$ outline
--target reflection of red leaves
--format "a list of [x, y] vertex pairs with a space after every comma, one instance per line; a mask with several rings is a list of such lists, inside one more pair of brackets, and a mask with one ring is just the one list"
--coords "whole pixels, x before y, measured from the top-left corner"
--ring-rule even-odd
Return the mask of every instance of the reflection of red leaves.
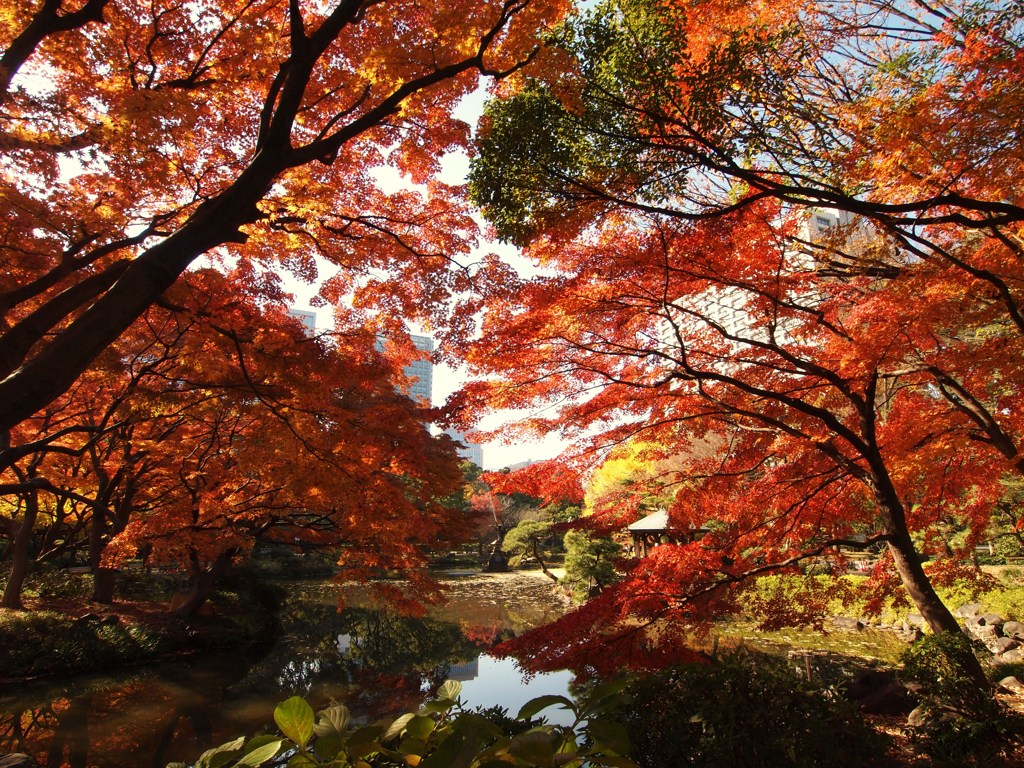
[[674, 597], [683, 594], [671, 580], [680, 576], [666, 573], [667, 561], [676, 561], [672, 567], [687, 568], [678, 556], [685, 548], [662, 546], [659, 559], [641, 561], [624, 581], [606, 588], [595, 598], [553, 622], [498, 645], [492, 652], [500, 657], [514, 657], [523, 668], [530, 672], [541, 672], [569, 669], [581, 674], [609, 674], [622, 669], [653, 669], [702, 658], [692, 647], [705, 633], [708, 599], [716, 599], [721, 606], [728, 603], [729, 595], [716, 594], [705, 600], [684, 601]]
[[404, 674], [381, 674], [361, 669], [355, 676], [358, 687], [358, 691], [350, 705], [353, 710], [372, 720], [402, 712], [417, 711], [423, 701], [422, 680], [420, 673], [414, 671]]
[[406, 588], [410, 585], [385, 582], [373, 582], [371, 586], [374, 593], [390, 608], [404, 615], [418, 618], [423, 616], [426, 611], [425, 604], [436, 601], [440, 599], [440, 591], [427, 591], [424, 584], [424, 590], [417, 592], [411, 592]]
[[488, 649], [494, 646], [503, 630], [502, 626], [498, 624], [486, 625], [464, 624], [461, 629], [465, 638], [481, 649]]
[[498, 645], [491, 651], [492, 655], [503, 658], [515, 658], [520, 666], [529, 673], [548, 672], [567, 669], [584, 676], [613, 674], [624, 669], [643, 670], [659, 669], [674, 664], [703, 660], [701, 654], [692, 647], [693, 634], [689, 633], [686, 626], [670, 622], [644, 623], [625, 618], [614, 590], [605, 590], [601, 595], [556, 621]]

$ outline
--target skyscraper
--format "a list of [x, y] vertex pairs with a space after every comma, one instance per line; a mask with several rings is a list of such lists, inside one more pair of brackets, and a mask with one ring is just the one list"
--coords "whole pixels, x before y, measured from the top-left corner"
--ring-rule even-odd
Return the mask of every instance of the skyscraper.
[[453, 428], [445, 429], [445, 434], [463, 445], [458, 451], [460, 457], [471, 462], [479, 467], [483, 468], [483, 449], [481, 445], [471, 442], [464, 433]]
[[[404, 374], [412, 380], [408, 394], [429, 406], [432, 402], [432, 391], [433, 369], [432, 361], [428, 358], [413, 361], [404, 370]], [[424, 336], [411, 335], [411, 339], [416, 349], [431, 354], [434, 350], [434, 344], [432, 339]]]
[[[432, 402], [432, 393], [433, 365], [429, 358], [416, 360], [406, 366], [403, 371], [404, 375], [411, 380], [406, 394], [429, 406]], [[416, 349], [429, 355], [434, 351], [434, 341], [429, 337], [414, 335], [409, 336]], [[384, 337], [378, 336], [375, 347], [379, 351], [384, 352]]]

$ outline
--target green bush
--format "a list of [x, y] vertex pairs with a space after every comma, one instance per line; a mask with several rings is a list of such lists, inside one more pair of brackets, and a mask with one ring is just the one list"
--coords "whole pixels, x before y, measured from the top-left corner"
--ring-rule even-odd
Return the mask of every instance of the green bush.
[[[253, 641], [263, 641], [275, 633], [276, 614], [281, 591], [241, 577], [229, 580], [225, 586], [235, 588], [218, 591], [211, 600], [215, 609], [208, 614], [194, 617], [187, 622], [169, 621], [164, 614], [138, 620], [109, 613], [99, 606], [77, 618], [46, 610], [22, 611], [0, 610], [0, 677], [16, 678], [85, 672], [152, 660], [173, 651], [236, 646]], [[152, 578], [139, 574], [138, 590], [162, 590], [167, 585], [159, 583], [171, 577]]]
[[0, 612], [0, 677], [20, 677], [84, 671], [140, 661], [168, 649], [168, 637], [158, 631], [143, 625], [103, 620], [98, 615], [75, 620], [53, 612], [39, 611], [35, 612]]
[[978, 650], [965, 636], [953, 632], [925, 636], [912, 645], [903, 655], [903, 675], [919, 685], [922, 702], [918, 724], [907, 727], [910, 733], [937, 766], [990, 765], [998, 756], [1014, 749], [1024, 732], [1024, 719], [1006, 708], [987, 690], [980, 688], [965, 670], [965, 665]]
[[1011, 676], [1015, 677], [1019, 680], [1024, 681], [1024, 661], [1018, 662], [1004, 663], [993, 665], [988, 669], [988, 673], [991, 683], [997, 683], [1007, 677]]
[[307, 553], [302, 553], [286, 545], [265, 542], [258, 545], [241, 570], [248, 572], [257, 577], [263, 579], [279, 581], [328, 578], [337, 572], [337, 553], [326, 550], [313, 550]]
[[570, 590], [575, 601], [584, 602], [589, 596], [592, 589], [600, 589], [617, 581], [620, 577], [615, 568], [615, 559], [621, 555], [622, 551], [621, 547], [609, 538], [599, 537], [592, 537], [583, 531], [570, 530], [565, 534], [564, 541], [566, 549], [565, 564], [565, 574], [562, 580], [563, 586]]
[[156, 571], [134, 570], [127, 570], [119, 573], [115, 596], [116, 600], [123, 600], [157, 602], [169, 601], [172, 595], [185, 589], [188, 582], [187, 575], [180, 573], [171, 573]]
[[978, 653], [983, 651], [983, 647], [969, 640], [965, 635], [943, 631], [943, 633], [925, 635], [908, 648], [901, 657], [905, 677], [921, 686], [922, 693], [947, 705], [956, 706], [966, 712], [980, 711], [986, 708], [991, 700], [985, 691], [980, 690], [967, 671]]
[[766, 766], [798, 766], [802, 768], [839, 768], [888, 765], [884, 738], [865, 724], [859, 714], [833, 691], [816, 689], [794, 676], [786, 667], [775, 660], [739, 653], [723, 658], [720, 663], [685, 665], [638, 681], [627, 689], [633, 700], [624, 722], [634, 749], [634, 758], [642, 768], [675, 768], [679, 766], [698, 766], [708, 768], [760, 768]]
[[31, 570], [23, 590], [26, 595], [33, 596], [46, 600], [53, 599], [79, 599], [87, 597], [92, 589], [92, 577], [90, 573], [72, 573], [65, 569], [50, 567], [43, 567]]

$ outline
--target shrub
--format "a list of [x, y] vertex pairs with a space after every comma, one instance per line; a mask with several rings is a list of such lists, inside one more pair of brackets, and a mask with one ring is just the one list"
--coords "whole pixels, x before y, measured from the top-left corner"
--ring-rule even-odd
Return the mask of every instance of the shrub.
[[980, 711], [989, 706], [990, 698], [984, 691], [980, 690], [967, 672], [976, 652], [983, 650], [961, 634], [944, 632], [924, 636], [908, 648], [901, 657], [905, 677], [919, 684], [924, 695], [940, 701], [949, 706], [955, 706], [964, 711]]
[[795, 766], [820, 768], [887, 765], [884, 739], [865, 724], [857, 712], [833, 691], [816, 689], [796, 677], [777, 661], [740, 652], [723, 658], [720, 663], [686, 665], [637, 681], [628, 690], [634, 699], [624, 722], [633, 745], [635, 761], [644, 768], [674, 768], [678, 766], [700, 766], [710, 768], [752, 768], [764, 766]]
[[561, 584], [571, 591], [574, 599], [578, 602], [584, 602], [589, 596], [591, 589], [600, 589], [617, 581], [620, 577], [614, 566], [615, 561], [622, 553], [621, 547], [609, 538], [599, 537], [592, 537], [583, 531], [570, 530], [565, 534], [564, 543], [567, 551], [565, 559], [565, 573]]
[[32, 570], [26, 581], [24, 592], [28, 595], [33, 595], [45, 600], [50, 599], [76, 599], [83, 598], [89, 595], [92, 589], [92, 576], [88, 573], [72, 573], [65, 569], [45, 567]]
[[918, 724], [907, 727], [910, 733], [938, 766], [989, 765], [998, 755], [1007, 753], [1020, 743], [1020, 734], [1024, 732], [1024, 719], [1007, 709], [987, 691], [979, 688], [965, 670], [965, 660], [977, 651], [965, 636], [953, 633], [942, 633], [923, 637], [906, 650], [902, 658], [904, 676], [919, 685], [922, 702]]
[[98, 616], [76, 620], [48, 611], [32, 612], [7, 612], [0, 615], [0, 677], [17, 677], [43, 675], [64, 672], [77, 672], [134, 662], [148, 658], [154, 654], [169, 649], [166, 637], [158, 631], [143, 625], [103, 621]]
[[142, 570], [125, 570], [119, 574], [116, 592], [116, 599], [123, 600], [160, 602], [169, 600], [174, 593], [183, 590], [187, 584], [187, 578], [184, 574], [159, 572], [153, 572]]

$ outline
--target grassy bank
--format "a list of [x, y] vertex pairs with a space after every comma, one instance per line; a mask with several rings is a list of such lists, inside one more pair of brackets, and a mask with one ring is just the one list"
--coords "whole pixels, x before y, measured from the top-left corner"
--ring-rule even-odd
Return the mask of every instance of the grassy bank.
[[[750, 613], [739, 618], [753, 618], [759, 614], [768, 614], [771, 605], [806, 603], [816, 606], [815, 619], [820, 619], [827, 629], [830, 617], [844, 617], [860, 620], [867, 626], [890, 626], [899, 624], [916, 612], [901, 590], [873, 606], [862, 589], [867, 583], [867, 576], [851, 575], [842, 577], [837, 587], [833, 587], [830, 578], [800, 575], [773, 575], [763, 577], [749, 584], [745, 602], [751, 609]], [[1024, 613], [1024, 569], [1013, 567], [985, 567], [983, 580], [979, 582], [958, 581], [952, 584], [936, 585], [937, 594], [952, 612], [971, 602], [980, 605], [980, 613], [995, 613], [1009, 620], [1020, 620]]]
[[79, 580], [71, 577], [60, 594], [54, 594], [52, 589], [35, 590], [26, 600], [27, 610], [0, 609], [0, 681], [59, 675], [70, 675], [143, 663], [215, 648], [230, 648], [272, 637], [276, 626], [276, 599], [274, 591], [245, 578], [235, 579], [231, 585], [217, 592], [199, 614], [186, 620], [172, 619], [169, 614], [170, 594], [163, 594], [171, 584], [160, 576], [111, 605], [89, 604], [76, 587]]

